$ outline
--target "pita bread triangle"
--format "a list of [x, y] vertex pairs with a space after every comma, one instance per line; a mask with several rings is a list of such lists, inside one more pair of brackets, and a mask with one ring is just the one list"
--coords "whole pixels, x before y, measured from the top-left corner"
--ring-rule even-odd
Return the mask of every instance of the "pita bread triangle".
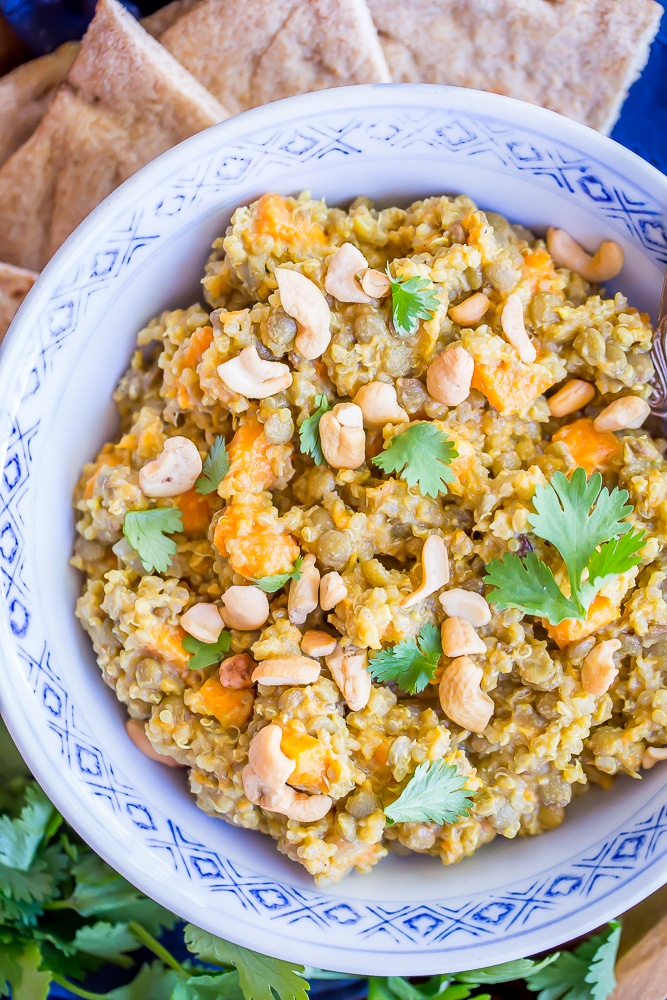
[[18, 309], [37, 277], [37, 273], [8, 265], [0, 262], [0, 341], [1, 341]]

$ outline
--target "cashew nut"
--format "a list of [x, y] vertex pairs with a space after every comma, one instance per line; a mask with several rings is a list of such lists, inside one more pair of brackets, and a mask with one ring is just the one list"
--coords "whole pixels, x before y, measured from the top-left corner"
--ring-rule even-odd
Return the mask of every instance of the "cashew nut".
[[317, 822], [329, 812], [333, 804], [331, 797], [321, 794], [310, 795], [300, 792], [285, 784], [277, 788], [264, 783], [253, 770], [252, 766], [248, 764], [242, 771], [242, 779], [244, 792], [249, 801], [269, 811], [278, 813], [300, 823]]
[[400, 607], [408, 608], [432, 594], [448, 583], [449, 579], [449, 565], [448, 554], [444, 539], [440, 536], [435, 534], [429, 536], [424, 543], [421, 554], [422, 570], [422, 580], [418, 589], [401, 600]]
[[438, 401], [448, 406], [457, 406], [469, 396], [474, 369], [474, 362], [472, 357], [462, 346], [457, 344], [441, 353], [431, 364], [427, 370], [426, 377], [427, 389], [431, 396]]
[[262, 399], [277, 394], [290, 386], [292, 382], [292, 375], [287, 365], [280, 362], [266, 361], [259, 356], [256, 347], [252, 346], [243, 349], [237, 356], [217, 366], [217, 373], [228, 390], [251, 399]]
[[619, 244], [613, 241], [603, 242], [594, 255], [588, 254], [568, 233], [561, 229], [550, 227], [547, 231], [547, 247], [557, 267], [564, 267], [580, 275], [589, 282], [598, 283], [608, 281], [619, 274], [624, 264], [624, 254]]
[[618, 672], [618, 668], [614, 661], [614, 652], [621, 647], [621, 643], [617, 638], [598, 642], [584, 659], [581, 669], [581, 678], [582, 686], [587, 693], [595, 695], [601, 695], [607, 692], [611, 686]]
[[382, 427], [388, 423], [400, 423], [409, 421], [409, 416], [399, 404], [395, 387], [388, 383], [380, 381], [373, 381], [361, 387], [354, 396], [354, 401], [362, 410], [364, 425], [370, 427]]
[[525, 326], [523, 305], [519, 293], [511, 293], [504, 304], [501, 316], [501, 326], [506, 339], [511, 346], [515, 348], [521, 361], [525, 363], [531, 363], [535, 361], [537, 356], [536, 350], [526, 331]]
[[467, 656], [461, 656], [451, 661], [443, 673], [439, 687], [439, 696], [442, 710], [451, 720], [464, 729], [477, 733], [483, 733], [494, 712], [494, 701], [481, 689], [482, 669]]
[[256, 586], [245, 586], [233, 585], [222, 595], [221, 600], [223, 605], [222, 614], [226, 625], [230, 628], [246, 631], [251, 631], [259, 628], [265, 623], [269, 616], [269, 602], [266, 594]]
[[126, 721], [125, 726], [128, 735], [137, 748], [146, 756], [150, 759], [157, 762], [174, 768], [183, 766], [171, 756], [160, 754], [153, 747], [145, 731], [145, 726], [144, 722], [138, 719], [131, 718]]
[[351, 243], [344, 243], [329, 260], [324, 285], [326, 291], [340, 302], [349, 303], [366, 303], [370, 302], [370, 296], [363, 291], [356, 277], [358, 273], [368, 268], [368, 263], [362, 252]]
[[166, 440], [159, 456], [142, 467], [139, 472], [139, 486], [146, 497], [171, 497], [190, 491], [202, 471], [203, 464], [198, 450], [195, 444], [184, 436], [174, 436]]
[[585, 407], [595, 397], [595, 387], [588, 382], [578, 379], [570, 379], [563, 386], [548, 399], [548, 407], [552, 416], [558, 418], [572, 413]]
[[329, 345], [331, 338], [330, 323], [331, 311], [323, 293], [315, 283], [299, 272], [287, 267], [277, 267], [274, 272], [277, 282], [283, 310], [296, 321], [298, 330], [295, 341], [296, 350], [307, 360], [313, 360], [320, 357]]
[[309, 657], [322, 657], [327, 656], [334, 652], [337, 644], [337, 640], [326, 632], [314, 630], [309, 630], [303, 636], [301, 643], [301, 649], [303, 654]]
[[240, 689], [253, 687], [252, 673], [256, 666], [255, 660], [247, 653], [240, 653], [227, 658], [221, 662], [219, 669], [219, 681], [225, 687], [233, 689]]
[[283, 732], [279, 725], [271, 723], [255, 734], [251, 739], [248, 750], [248, 762], [258, 779], [264, 784], [276, 789], [284, 785], [296, 767], [296, 762], [282, 752], [281, 743]]
[[320, 606], [323, 611], [327, 611], [332, 609], [347, 597], [348, 591], [346, 586], [340, 574], [334, 570], [322, 576], [320, 583]]
[[253, 672], [252, 677], [253, 682], [268, 686], [287, 686], [308, 685], [314, 683], [320, 675], [321, 667], [319, 662], [308, 657], [297, 655], [289, 655], [280, 657], [274, 657], [261, 661]]
[[472, 295], [462, 302], [454, 306], [449, 309], [449, 315], [454, 322], [463, 327], [472, 327], [477, 325], [481, 320], [490, 307], [490, 299], [484, 293], [478, 292]]
[[180, 617], [180, 625], [187, 633], [202, 642], [211, 644], [216, 642], [224, 626], [223, 619], [217, 606], [209, 603], [197, 603]]
[[385, 272], [376, 269], [368, 268], [361, 272], [359, 279], [360, 284], [364, 292], [372, 298], [377, 300], [382, 298], [389, 294], [391, 287], [391, 281]]
[[625, 396], [618, 398], [608, 405], [595, 419], [593, 423], [595, 430], [605, 432], [640, 428], [650, 413], [650, 405], [638, 396]]
[[293, 624], [302, 625], [306, 620], [307, 616], [318, 607], [318, 595], [320, 580], [320, 573], [316, 566], [316, 560], [314, 554], [307, 554], [304, 558], [301, 566], [299, 579], [292, 579], [290, 586], [288, 600], [288, 613], [289, 619]]
[[478, 593], [459, 588], [453, 588], [439, 594], [439, 600], [447, 616], [464, 619], [477, 628], [481, 627], [489, 623], [492, 617], [490, 606], [484, 597]]
[[334, 681], [341, 692], [349, 708], [353, 711], [359, 711], [367, 706], [371, 692], [372, 680], [367, 668], [367, 652], [352, 646], [344, 648], [337, 644], [334, 652], [327, 656], [325, 661]]
[[324, 458], [333, 469], [355, 469], [364, 463], [366, 442], [363, 426], [363, 414], [361, 409], [356, 403], [340, 403], [321, 416], [319, 424], [320, 441]]
[[442, 648], [445, 655], [453, 658], [478, 654], [485, 654], [488, 650], [483, 640], [476, 632], [470, 622], [463, 618], [454, 616], [446, 619], [443, 623], [441, 629]]
[[654, 747], [648, 747], [643, 754], [641, 764], [642, 768], [647, 769], [652, 768], [655, 764], [665, 760], [667, 760], [667, 747], [662, 748]]

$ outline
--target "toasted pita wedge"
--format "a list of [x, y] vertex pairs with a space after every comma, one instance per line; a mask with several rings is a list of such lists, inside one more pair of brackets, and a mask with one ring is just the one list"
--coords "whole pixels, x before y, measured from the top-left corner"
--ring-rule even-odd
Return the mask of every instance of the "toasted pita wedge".
[[125, 12], [115, 0], [100, 0], [95, 16], [63, 88], [57, 94], [32, 137], [0, 167], [0, 258], [18, 266], [40, 269], [66, 237], [91, 210], [119, 184], [155, 156], [198, 131], [226, 117], [225, 109]]
[[252, 0], [202, 0], [191, 12], [183, 16], [161, 38], [162, 44], [206, 87], [234, 113], [291, 95], [347, 84], [390, 81], [390, 76], [365, 0]]
[[15, 267], [0, 262], [0, 341], [1, 341], [20, 305], [37, 278], [37, 273]]
[[144, 29], [155, 38], [158, 38], [176, 22], [179, 18], [192, 9], [200, 0], [172, 0], [172, 2], [156, 12], [141, 19], [141, 24]]
[[485, 0], [482, 11], [479, 0], [411, 0], [408, 17], [403, 0], [368, 0], [395, 81], [447, 84], [486, 90], [519, 98], [552, 109], [607, 133], [613, 127], [628, 88], [646, 63], [650, 43], [657, 30], [663, 8], [653, 0], [633, 0], [632, 4], [609, 0]]

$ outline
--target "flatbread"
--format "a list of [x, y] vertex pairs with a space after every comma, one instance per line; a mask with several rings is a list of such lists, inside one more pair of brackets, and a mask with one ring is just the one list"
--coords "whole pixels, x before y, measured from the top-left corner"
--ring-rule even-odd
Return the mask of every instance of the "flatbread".
[[632, 4], [616, 0], [411, 0], [407, 9], [403, 0], [368, 0], [394, 81], [445, 84], [487, 90], [545, 106], [607, 133], [612, 128], [631, 83], [640, 73], [648, 57], [649, 47], [659, 25], [662, 7], [653, 0], [633, 0]]
[[0, 166], [34, 132], [57, 88], [63, 82], [79, 48], [78, 43], [71, 42], [63, 45], [50, 54], [27, 62], [0, 79], [0, 121], [2, 125], [0, 132]]
[[349, 84], [390, 81], [388, 69], [365, 0], [245, 0], [202, 0], [191, 12], [183, 16], [161, 38], [162, 44], [206, 87], [234, 113], [292, 95]]
[[99, 0], [95, 15], [62, 89], [58, 92], [33, 136], [0, 167], [0, 259], [39, 271], [71, 231], [110, 191], [157, 155], [191, 135], [227, 117], [225, 109], [114, 0]]
[[20, 305], [34, 283], [37, 277], [35, 272], [13, 267], [0, 262], [0, 341], [1, 341]]
[[171, 0], [173, 1], [152, 14], [142, 18], [140, 23], [145, 30], [154, 37], [158, 38], [167, 30], [182, 16], [193, 8], [200, 0]]

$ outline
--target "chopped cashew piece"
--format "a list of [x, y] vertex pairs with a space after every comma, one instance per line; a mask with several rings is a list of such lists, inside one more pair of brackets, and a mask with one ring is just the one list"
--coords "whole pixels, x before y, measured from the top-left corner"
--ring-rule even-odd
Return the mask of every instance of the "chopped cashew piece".
[[372, 686], [372, 680], [367, 668], [368, 659], [366, 650], [360, 650], [356, 647], [350, 646], [344, 648], [337, 644], [336, 648], [333, 653], [326, 657], [326, 663], [334, 681], [341, 692], [349, 708], [353, 711], [359, 711], [366, 707], [370, 698]]
[[220, 663], [219, 676], [220, 683], [225, 687], [233, 689], [249, 688], [253, 686], [252, 674], [257, 664], [248, 653], [240, 653], [227, 658]]
[[490, 300], [484, 293], [478, 292], [470, 296], [462, 302], [452, 307], [448, 310], [450, 318], [460, 326], [469, 327], [476, 326], [481, 320], [490, 307]]
[[621, 647], [621, 642], [617, 639], [599, 641], [584, 659], [581, 670], [581, 680], [583, 688], [588, 694], [601, 695], [607, 692], [611, 686], [618, 672], [618, 668], [614, 661], [614, 652]]
[[266, 361], [259, 356], [256, 347], [252, 346], [243, 349], [237, 356], [217, 366], [217, 372], [221, 380], [228, 390], [251, 399], [261, 399], [275, 395], [290, 386], [293, 378], [288, 366], [280, 362]]
[[359, 275], [359, 281], [362, 288], [371, 298], [380, 299], [389, 294], [391, 287], [391, 282], [388, 276], [385, 272], [371, 268], [367, 268]]
[[252, 675], [253, 682], [268, 686], [287, 686], [308, 685], [314, 683], [320, 675], [321, 667], [319, 662], [308, 657], [296, 654], [266, 659], [259, 663]]
[[182, 494], [192, 489], [203, 468], [202, 460], [196, 445], [185, 436], [174, 436], [166, 440], [162, 450], [156, 459], [143, 466], [139, 471], [139, 486], [146, 497], [170, 497]]
[[351, 243], [345, 243], [328, 259], [328, 266], [324, 284], [326, 292], [342, 303], [366, 303], [370, 302], [370, 296], [363, 291], [356, 277], [359, 272], [368, 269], [368, 263], [362, 252]]
[[484, 597], [478, 593], [459, 588], [453, 588], [439, 594], [439, 600], [447, 616], [464, 619], [477, 628], [481, 627], [489, 623], [492, 617], [490, 606]]
[[289, 619], [293, 624], [302, 625], [306, 620], [307, 616], [317, 608], [320, 579], [320, 573], [316, 566], [316, 560], [314, 554], [308, 554], [304, 557], [300, 572], [300, 578], [291, 580], [288, 601], [288, 613]]
[[614, 241], [603, 242], [594, 255], [588, 254], [568, 233], [561, 229], [550, 227], [547, 231], [547, 247], [557, 267], [564, 267], [580, 275], [586, 280], [593, 283], [605, 282], [618, 275], [623, 267], [624, 259], [622, 248]]
[[314, 282], [298, 271], [285, 267], [277, 267], [274, 272], [278, 285], [282, 307], [286, 313], [296, 321], [298, 330], [295, 340], [295, 348], [307, 361], [319, 358], [329, 345], [331, 338], [330, 324], [331, 312], [324, 294]]
[[211, 644], [216, 642], [224, 626], [223, 619], [217, 606], [209, 603], [197, 603], [186, 612], [180, 616], [180, 625], [187, 633], [202, 642]]
[[301, 649], [303, 654], [310, 657], [322, 657], [327, 656], [334, 652], [337, 644], [337, 640], [326, 632], [314, 630], [310, 630], [303, 634], [301, 645]]
[[354, 396], [354, 401], [362, 410], [364, 425], [370, 427], [382, 427], [388, 423], [398, 423], [407, 422], [411, 419], [408, 414], [398, 403], [396, 390], [393, 385], [380, 381], [373, 381], [361, 387]]
[[537, 352], [525, 329], [524, 313], [523, 304], [518, 293], [511, 293], [504, 304], [501, 316], [501, 326], [506, 339], [511, 346], [515, 348], [522, 362], [529, 364], [536, 360]]
[[449, 582], [449, 565], [448, 554], [445, 542], [441, 536], [433, 534], [428, 537], [424, 543], [421, 556], [422, 568], [422, 581], [418, 589], [411, 594], [403, 598], [400, 603], [400, 607], [409, 607], [431, 595], [444, 586]]
[[474, 371], [474, 361], [472, 357], [461, 345], [457, 344], [441, 353], [431, 364], [427, 370], [426, 379], [428, 392], [433, 398], [447, 406], [456, 406], [468, 398], [471, 388], [471, 383]]
[[655, 764], [665, 760], [667, 760], [667, 747], [662, 748], [654, 747], [648, 747], [643, 754], [641, 764], [642, 768], [647, 769], [652, 768]]
[[271, 723], [255, 734], [251, 739], [248, 750], [248, 760], [250, 766], [260, 781], [274, 788], [284, 785], [296, 767], [296, 762], [286, 755], [281, 748], [281, 743], [283, 732], [279, 725]]
[[611, 403], [597, 416], [593, 422], [594, 430], [602, 432], [610, 432], [627, 429], [640, 428], [650, 413], [650, 405], [640, 397], [631, 395], [618, 398]]
[[320, 606], [323, 611], [332, 610], [335, 606], [346, 598], [348, 593], [347, 587], [339, 573], [335, 571], [331, 571], [322, 577], [320, 583]]
[[245, 586], [233, 585], [222, 595], [221, 600], [223, 605], [222, 614], [227, 627], [245, 631], [250, 631], [260, 628], [267, 620], [269, 616], [269, 603], [267, 595], [256, 586]]
[[587, 405], [595, 397], [595, 387], [588, 382], [578, 379], [570, 379], [563, 386], [548, 399], [548, 407], [552, 416], [558, 418], [573, 413]]
[[302, 823], [316, 822], [323, 818], [334, 804], [330, 796], [322, 794], [310, 795], [300, 792], [285, 784], [277, 788], [264, 783], [257, 775], [249, 763], [242, 771], [242, 779], [244, 792], [249, 801], [264, 809], [284, 815], [289, 819]]
[[142, 720], [131, 718], [126, 721], [125, 726], [128, 735], [137, 748], [146, 756], [152, 760], [170, 767], [180, 767], [184, 766], [172, 757], [158, 753], [153, 747], [145, 731], [145, 724]]
[[439, 687], [439, 696], [442, 709], [446, 716], [464, 729], [477, 733], [482, 733], [488, 724], [494, 712], [494, 702], [481, 688], [483, 672], [468, 656], [462, 656], [451, 661], [443, 673]]
[[487, 648], [483, 640], [475, 631], [471, 623], [464, 618], [458, 617], [449, 617], [442, 623], [441, 633], [443, 652], [448, 657], [459, 657], [480, 654], [486, 654]]
[[361, 408], [355, 403], [340, 403], [321, 416], [319, 424], [320, 441], [323, 455], [328, 464], [334, 469], [356, 469], [364, 463], [366, 442], [365, 433], [363, 429], [363, 414]]

